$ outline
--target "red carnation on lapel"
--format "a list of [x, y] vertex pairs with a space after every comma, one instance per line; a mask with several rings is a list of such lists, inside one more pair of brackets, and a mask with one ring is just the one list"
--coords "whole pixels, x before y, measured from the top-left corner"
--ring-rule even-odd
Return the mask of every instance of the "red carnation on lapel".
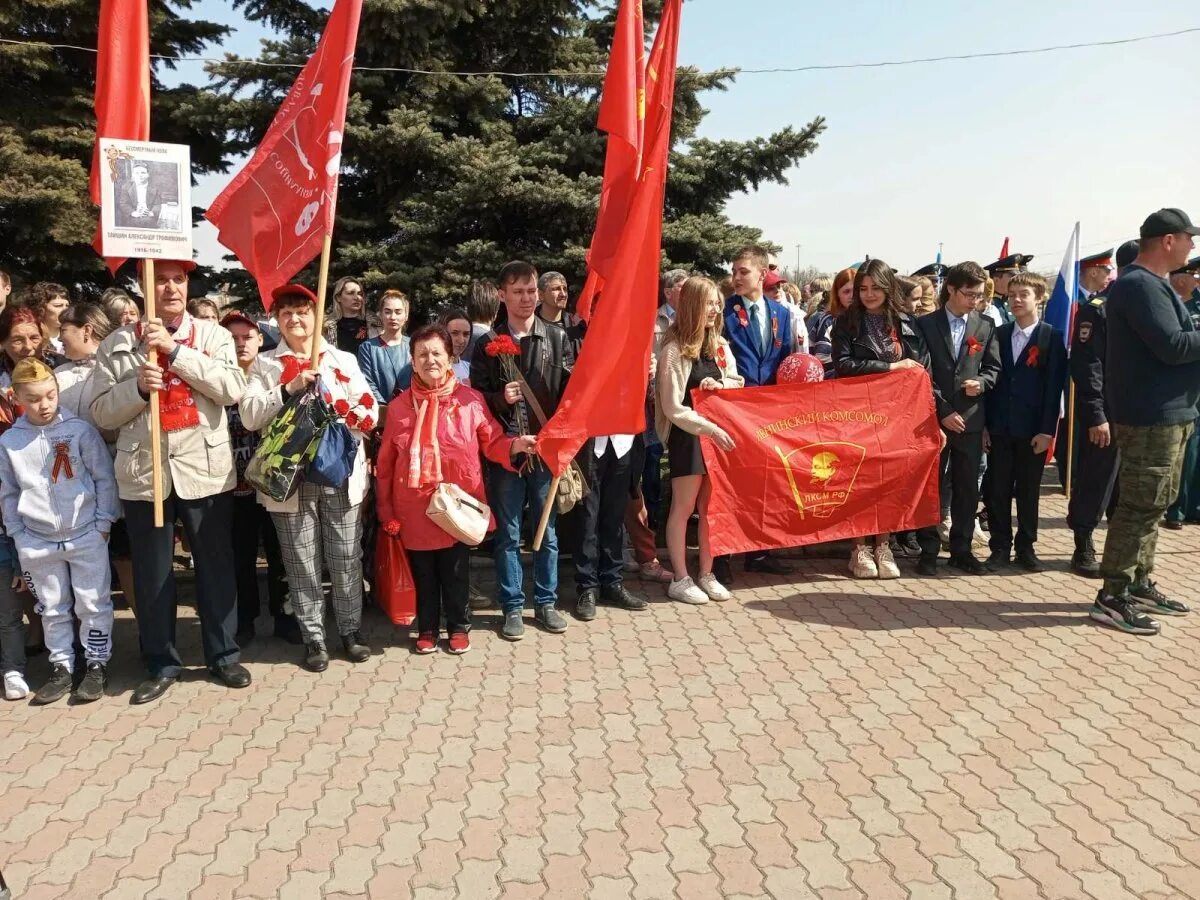
[[748, 326], [749, 322], [748, 312], [739, 304], [735, 306], [735, 312], [739, 322], [740, 326], [744, 328]]
[[1030, 367], [1037, 367], [1039, 364], [1039, 353], [1037, 345], [1030, 348], [1029, 349], [1027, 357], [1027, 365]]
[[969, 355], [973, 355], [981, 350], [983, 346], [974, 336], [969, 336], [966, 342]]

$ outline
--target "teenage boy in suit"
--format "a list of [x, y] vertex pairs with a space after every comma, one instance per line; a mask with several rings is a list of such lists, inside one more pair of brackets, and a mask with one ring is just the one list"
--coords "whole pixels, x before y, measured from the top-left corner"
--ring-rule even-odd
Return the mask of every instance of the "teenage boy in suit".
[[1067, 375], [1067, 358], [1063, 333], [1038, 319], [1038, 305], [1048, 291], [1045, 280], [1033, 273], [1021, 272], [1009, 280], [1007, 302], [1014, 319], [995, 331], [1002, 367], [995, 387], [986, 396], [986, 424], [983, 447], [988, 453], [988, 495], [986, 499], [990, 528], [988, 567], [1008, 566], [1013, 545], [1012, 508], [1015, 497], [1017, 511], [1016, 564], [1028, 573], [1045, 570], [1034, 551], [1037, 535], [1040, 486], [1048, 449], [1054, 439], [1060, 415], [1060, 402]]
[[[976, 262], [963, 262], [948, 269], [940, 295], [941, 308], [917, 320], [929, 350], [937, 415], [947, 436], [946, 454], [951, 493], [950, 566], [976, 576], [987, 572], [985, 565], [973, 555], [971, 548], [979, 497], [978, 476], [982, 456], [985, 421], [984, 395], [994, 387], [1001, 368], [993, 321], [974, 310], [983, 295], [988, 275]], [[918, 532], [921, 555], [918, 562], [918, 573], [923, 576], [936, 576], [936, 558], [940, 545], [935, 526]]]

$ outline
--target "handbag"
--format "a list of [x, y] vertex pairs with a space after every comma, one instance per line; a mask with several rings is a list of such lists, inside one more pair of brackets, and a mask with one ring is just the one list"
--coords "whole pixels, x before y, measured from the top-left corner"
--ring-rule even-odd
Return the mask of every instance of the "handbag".
[[[589, 487], [581, 469], [576, 461], [572, 460], [559, 478], [558, 490], [555, 496], [555, 505], [557, 512], [561, 515], [568, 513], [589, 494]], [[517, 369], [516, 378], [525, 400], [539, 421], [541, 427], [545, 426], [547, 419], [543, 409], [522, 374]]]
[[335, 420], [329, 424], [325, 431], [315, 455], [309, 464], [305, 473], [305, 480], [316, 485], [332, 488], [339, 488], [346, 484], [353, 470], [358, 451], [358, 444], [350, 430], [343, 422]]
[[487, 534], [491, 520], [491, 510], [487, 505], [456, 484], [442, 482], [435, 488], [426, 511], [428, 517], [445, 532], [467, 546], [478, 546]]
[[326, 430], [334, 419], [334, 412], [314, 388], [290, 396], [281, 409], [263, 431], [260, 443], [246, 470], [246, 480], [257, 490], [276, 502], [284, 502], [295, 493], [303, 479], [307, 465], [315, 456]]

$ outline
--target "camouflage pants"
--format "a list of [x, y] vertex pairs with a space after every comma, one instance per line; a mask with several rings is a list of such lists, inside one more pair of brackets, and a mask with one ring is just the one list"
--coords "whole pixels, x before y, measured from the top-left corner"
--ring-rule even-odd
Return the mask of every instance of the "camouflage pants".
[[1181, 471], [1186, 445], [1193, 428], [1192, 422], [1184, 424], [1142, 427], [1138, 426], [1113, 425], [1114, 438], [1121, 455], [1118, 478], [1121, 488], [1118, 504], [1109, 524], [1100, 571], [1106, 593], [1116, 596], [1126, 593], [1132, 585], [1144, 583], [1153, 570], [1159, 523], [1168, 507], [1178, 495]]

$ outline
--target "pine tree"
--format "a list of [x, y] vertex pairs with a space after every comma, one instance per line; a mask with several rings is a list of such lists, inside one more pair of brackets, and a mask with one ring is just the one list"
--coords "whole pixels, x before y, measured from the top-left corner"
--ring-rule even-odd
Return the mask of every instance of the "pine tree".
[[[87, 192], [95, 131], [93, 103], [96, 63], [95, 53], [26, 44], [0, 44], [0, 88], [6, 101], [0, 104], [0, 264], [19, 282], [50, 280], [78, 286], [88, 293], [108, 284], [110, 279], [91, 245], [98, 214]], [[194, 173], [219, 170], [227, 163], [223, 122], [215, 125], [197, 113], [218, 98], [187, 84], [169, 89], [153, 77], [152, 140], [190, 144]], [[27, 0], [0, 5], [0, 34], [22, 41], [96, 47], [98, 26], [98, 0]], [[229, 29], [215, 23], [184, 18], [193, 0], [150, 0], [151, 51], [168, 56], [195, 55], [224, 37]], [[170, 64], [157, 60], [156, 69]]]
[[[355, 66], [412, 69], [436, 74], [358, 71], [352, 81], [335, 238], [333, 274], [356, 274], [372, 286], [400, 287], [418, 303], [428, 304], [461, 298], [471, 278], [492, 276], [507, 259], [527, 258], [543, 269], [558, 269], [580, 286], [598, 202], [605, 144], [595, 127], [601, 77], [615, 21], [615, 1], [602, 7], [577, 0], [366, 0], [363, 12]], [[734, 73], [706, 74], [684, 69], [679, 74], [664, 236], [664, 261], [716, 274], [737, 245], [761, 239], [759, 230], [729, 223], [722, 209], [732, 194], [769, 181], [783, 181], [788, 168], [813, 151], [824, 120], [746, 142], [701, 140], [694, 136], [705, 113], [699, 98], [702, 91], [728, 88]], [[297, 71], [232, 61], [213, 67], [233, 150], [253, 147], [261, 137]], [[246, 15], [275, 29], [280, 36], [264, 46], [263, 58], [275, 62], [302, 62], [313, 50], [325, 17], [301, 0], [233, 0]], [[576, 74], [524, 77], [443, 75], [449, 72], [547, 72]], [[648, 39], [661, 11], [661, 0], [646, 2]]]

